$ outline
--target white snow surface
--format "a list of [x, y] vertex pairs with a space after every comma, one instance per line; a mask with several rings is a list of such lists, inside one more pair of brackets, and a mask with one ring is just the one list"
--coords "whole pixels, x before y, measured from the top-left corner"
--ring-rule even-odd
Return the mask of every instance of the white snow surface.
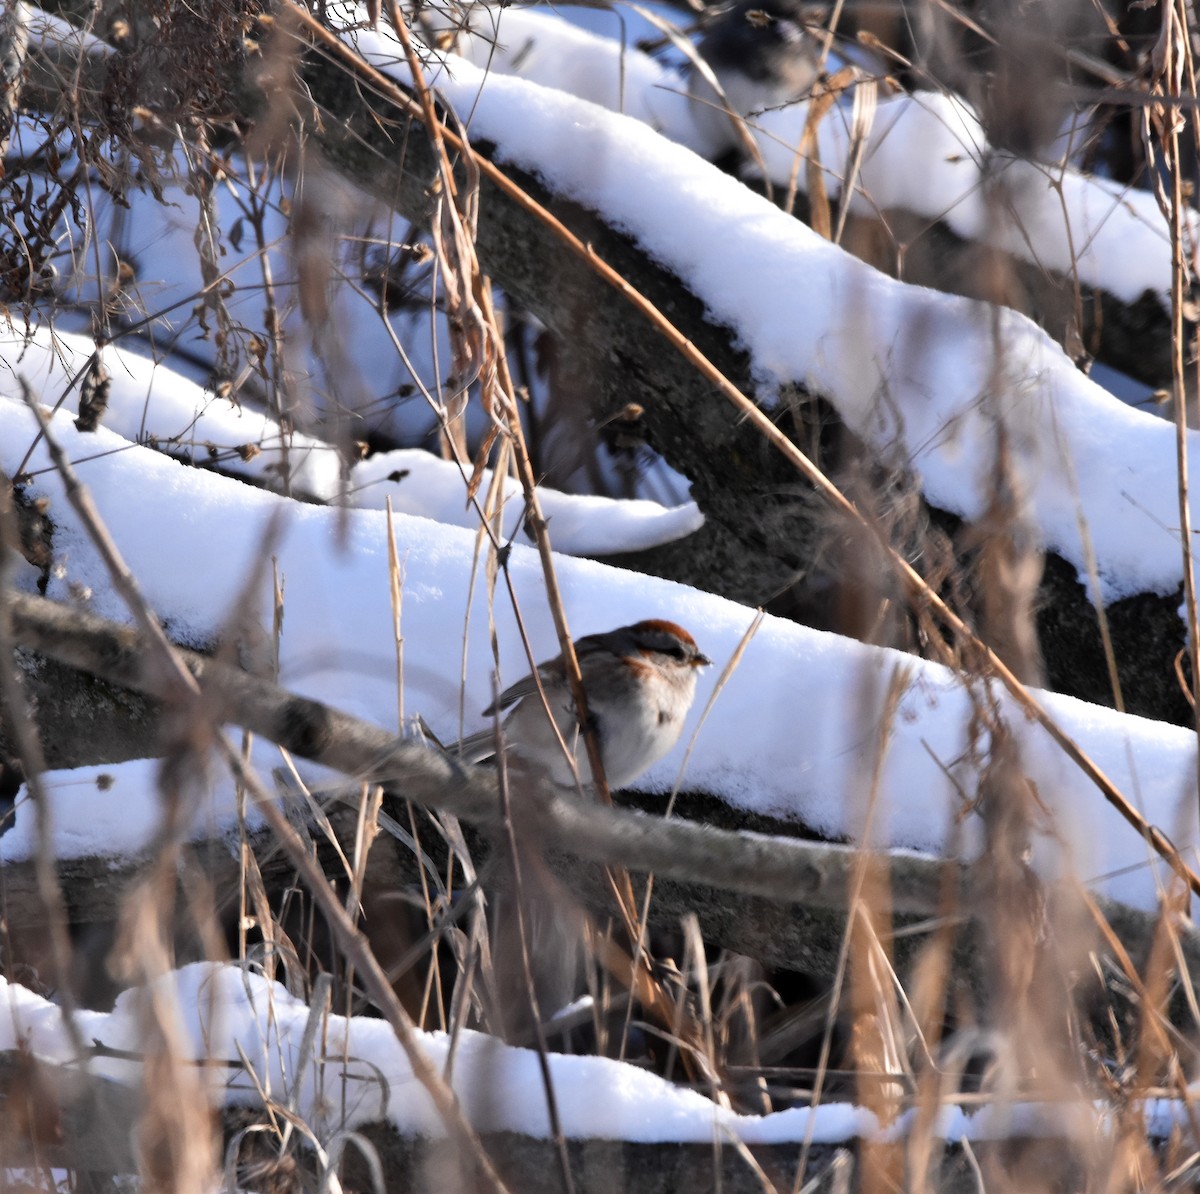
[[[690, 154], [649, 131], [652, 124], [677, 140], [697, 143], [678, 74], [628, 45], [582, 31], [544, 12], [514, 8], [489, 13], [497, 22], [495, 52], [482, 36], [469, 44], [470, 54], [492, 70], [490, 77], [463, 59], [448, 58], [436, 84], [470, 120], [473, 134], [498, 142], [503, 157], [541, 173], [566, 192], [606, 213], [689, 284], [750, 351], [765, 391], [781, 381], [803, 381], [831, 399], [852, 429], [917, 468], [930, 501], [969, 518], [981, 511], [998, 420], [1008, 427], [1040, 540], [1084, 570], [1087, 553], [1078, 529], [1081, 515], [1097, 552], [1103, 600], [1145, 589], [1171, 592], [1181, 581], [1171, 433], [1150, 420], [1123, 416], [1030, 323], [985, 307], [895, 284], [873, 274]], [[1004, 200], [1020, 210], [1035, 260], [1060, 267], [1066, 261], [1061, 212], [1071, 212], [1071, 252], [1080, 260], [1083, 280], [1127, 297], [1167, 288], [1165, 237], [1151, 197], [1066, 171], [1058, 195], [1053, 170], [999, 158], [984, 145], [978, 122], [959, 100], [921, 93], [881, 100], [862, 167], [873, 200], [946, 216], [965, 235], [1005, 235], [989, 224], [979, 180], [989, 169], [1010, 182]], [[193, 306], [201, 279], [192, 242], [199, 215], [180, 160], [168, 207], [135, 193], [127, 214], [96, 189], [94, 235], [137, 267], [127, 298], [133, 317], [178, 302], [176, 312], [155, 323], [155, 335], [164, 345]], [[394, 430], [422, 422], [423, 404], [386, 398], [411, 379], [377, 313], [342, 286], [335, 300], [337, 358], [320, 365], [302, 353], [309, 331], [292, 320], [289, 359], [317, 404], [345, 405]], [[246, 195], [234, 172], [213, 194], [228, 242], [240, 228], [239, 247], [221, 262], [239, 288], [229, 301], [248, 330], [262, 325], [261, 273], [245, 218]], [[322, 176], [322, 203], [333, 226], [365, 236], [404, 239], [407, 226]], [[288, 297], [287, 219], [268, 202], [264, 230], [274, 274]], [[846, 115], [839, 106], [821, 123], [822, 159], [836, 174], [846, 152]], [[394, 318], [419, 373], [435, 385], [429, 339]], [[68, 294], [87, 297], [94, 255], [82, 240]], [[397, 49], [385, 34], [351, 35], [380, 61], [395, 61]], [[761, 117], [786, 143], [803, 111], [791, 108]], [[791, 150], [763, 135], [764, 153], [790, 170]], [[337, 473], [328, 449], [314, 447], [307, 468]], [[227, 435], [253, 443], [244, 414]], [[643, 527], [628, 545], [643, 546], [658, 533]], [[188, 337], [189, 351], [208, 354], [210, 344]], [[605, 112], [621, 106], [639, 121]], [[570, 550], [609, 552], [605, 545]], [[181, 423], [154, 434], [178, 434]]]
[[[1080, 280], [1132, 303], [1148, 289], [1169, 310], [1171, 273], [1170, 234], [1153, 194], [1082, 173], [1067, 164], [1019, 160], [990, 146], [976, 115], [962, 99], [939, 91], [881, 95], [869, 126], [851, 210], [869, 216], [884, 210], [903, 210], [945, 222], [962, 238], [993, 244], [1026, 261], [1065, 273], [1077, 268]], [[474, 65], [560, 91], [642, 121], [673, 140], [710, 157], [728, 139], [724, 126], [701, 116], [687, 97], [687, 77], [616, 38], [589, 33], [543, 8], [479, 7], [473, 17], [476, 37], [460, 42], [461, 54]], [[808, 182], [804, 168], [797, 169], [797, 154], [810, 110], [804, 100], [750, 114], [747, 131], [758, 147], [768, 179], [785, 189], [793, 178], [803, 192]], [[851, 153], [854, 88], [849, 89], [818, 126], [818, 154], [831, 198], [839, 194]], [[989, 190], [1007, 214], [1001, 220], [989, 206]], [[758, 162], [747, 163], [747, 174], [762, 173]], [[1195, 213], [1188, 213], [1194, 232], [1200, 229]], [[713, 127], [720, 129], [721, 145], [714, 142]]]
[[[254, 587], [259, 634], [234, 631], [230, 613], [260, 560], [270, 517], [285, 505], [283, 538], [271, 549], [286, 589], [280, 663], [282, 684], [384, 726], [399, 724], [384, 513], [300, 505], [130, 444], [107, 430], [81, 435], [63, 411], [52, 424], [150, 603], [178, 640], [201, 644], [238, 633], [250, 651], [270, 640], [270, 570]], [[962, 792], [975, 793], [988, 742], [976, 740], [971, 695], [956, 676], [937, 665], [768, 618], [697, 736], [685, 785], [717, 794], [736, 806], [799, 819], [830, 837], [862, 836], [867, 811], [864, 805], [881, 740], [887, 744], [871, 841], [937, 852], [947, 847]], [[404, 710], [422, 714], [443, 742], [480, 727], [493, 691], [484, 584], [469, 590], [474, 534], [416, 517], [396, 516], [397, 549], [403, 563]], [[1141, 907], [1153, 907], [1162, 875], [1142, 842], [1042, 732], [999, 698], [1022, 748], [1024, 769], [1050, 812], [1046, 833], [1035, 842], [1035, 863], [1048, 877], [1072, 870], [1107, 893]], [[556, 564], [569, 623], [576, 637], [651, 617], [668, 617], [686, 626], [718, 667], [706, 672], [680, 745], [638, 783], [650, 791], [666, 791], [674, 781], [717, 676], [751, 622], [751, 611], [719, 597], [591, 561], [561, 557]], [[1195, 736], [1179, 729], [1047, 694], [1049, 710], [1129, 797], [1186, 852], [1196, 846]], [[40, 445], [33, 456], [31, 496], [48, 498], [58, 563], [48, 595], [70, 602], [87, 592], [96, 614], [129, 620]], [[92, 801], [133, 808], [128, 796], [92, 791], [90, 776], [53, 775], [63, 806], [58, 850], [76, 855], [128, 850], [137, 831], [128, 825], [114, 839], [112, 818], [83, 814]], [[558, 653], [536, 552], [517, 544], [509, 562], [510, 576], [538, 658]], [[20, 404], [0, 400], [0, 466], [12, 472], [34, 438], [32, 414]], [[502, 688], [529, 670], [502, 584], [496, 606]], [[198, 809], [197, 833], [234, 824], [232, 783], [217, 777], [209, 808]], [[19, 857], [33, 840], [24, 803], [2, 852]], [[893, 724], [884, 726], [887, 687], [899, 671], [908, 678]], [[119, 777], [123, 792], [151, 782], [152, 770], [144, 768]], [[460, 663], [468, 614], [464, 718], [460, 725]], [[978, 826], [968, 819], [965, 850], [980, 849]], [[155, 798], [145, 791], [136, 799], [148, 818]]]
[[[392, 247], [418, 239], [407, 222], [325, 170], [312, 166], [306, 171], [304, 192], [317, 208], [329, 240], [315, 247], [328, 249], [335, 269], [328, 291], [328, 320], [307, 322], [295, 300], [300, 266], [286, 211], [297, 199], [292, 178], [254, 174], [244, 158], [235, 156], [210, 197], [220, 241], [217, 251], [223, 281], [222, 302], [229, 315], [227, 360], [216, 346], [217, 313], [206, 310], [207, 334], [200, 328], [200, 297], [205, 283], [196, 246], [197, 228], [207, 225], [182, 149], [161, 163], [161, 197], [133, 188], [120, 204], [93, 179], [86, 221], [79, 221], [69, 204], [55, 230], [60, 298], [85, 309], [107, 308], [115, 340], [125, 327], [136, 326], [158, 359], [169, 359], [181, 373], [216, 374], [237, 385], [239, 399], [265, 402], [266, 382], [246, 366], [271, 339], [267, 329], [277, 313], [286, 345], [289, 413], [301, 430], [324, 434], [317, 426], [329, 422], [346, 438], [362, 438], [377, 430], [411, 444], [421, 443], [438, 423], [423, 399], [400, 397], [416, 390], [413, 379], [440, 395], [451, 353], [443, 319], [403, 307], [382, 317], [377, 293], [362, 284], [364, 270], [380, 266]], [[41, 148], [35, 130], [18, 124], [11, 153], [30, 155]], [[70, 332], [86, 321], [59, 313], [56, 330]], [[473, 435], [487, 421], [470, 408], [467, 416]], [[118, 260], [131, 272], [118, 286], [113, 274]], [[43, 200], [53, 198], [54, 182], [42, 178]], [[71, 147], [63, 144], [64, 173], [71, 172]], [[255, 219], [262, 222], [261, 250], [254, 231]], [[270, 310], [265, 286], [269, 279], [275, 311]], [[50, 313], [35, 310], [33, 320], [50, 320]]]
[[[642, 550], [686, 536], [703, 527], [704, 518], [694, 501], [667, 509], [654, 501], [568, 494], [540, 487], [539, 496], [554, 547], [572, 555], [599, 555]], [[355, 506], [382, 508], [389, 495], [395, 510], [470, 529], [478, 525], [478, 515], [463, 497], [470, 472], [416, 448], [380, 453], [354, 466], [347, 500]], [[524, 492], [518, 481], [508, 476], [504, 482], [505, 502], [502, 532], [507, 539], [521, 531], [525, 512]], [[491, 483], [492, 470], [484, 470], [479, 490], [481, 500]]]
[[[896, 282], [861, 263], [690, 152], [640, 122], [519, 78], [484, 74], [462, 59], [452, 59], [434, 76], [438, 89], [460, 112], [470, 112], [472, 134], [497, 144], [499, 159], [543, 175], [554, 190], [597, 211], [681, 279], [748, 350], [762, 391], [794, 381], [831, 400], [848, 426], [884, 455], [916, 469], [929, 502], [970, 520], [981, 516], [989, 502], [999, 427], [1005, 428], [1017, 485], [1040, 543], [1071, 561], [1086, 577], [1089, 552], [1082, 521], [1098, 562], [1099, 596], [1106, 603], [1137, 591], [1171, 592], [1181, 581], [1173, 431], [1164, 421], [1128, 408], [1076, 370], [1057, 345], [1029, 320], [1013, 312]], [[385, 33], [358, 32], [359, 49], [383, 67], [395, 62], [395, 47]], [[1189, 471], [1200, 468], [1197, 434], [1188, 432]]]
[[[51, 794], [54, 822], [54, 855], [62, 859], [94, 856], [135, 857], [148, 847], [161, 820], [161, 808], [157, 793], [158, 760], [131, 760], [115, 766], [93, 766], [48, 773], [42, 778]], [[35, 856], [38, 844], [36, 821], [26, 787], [18, 797], [14, 822], [0, 838], [0, 862], [21, 861]], [[194, 829], [197, 836], [222, 834], [230, 829], [236, 810], [231, 800], [208, 800]]]
[[545, 10], [512, 6], [503, 9], [480, 5], [472, 14], [474, 36], [462, 37], [462, 56], [479, 68], [522, 77], [642, 121], [672, 138], [703, 152], [707, 147], [692, 118], [686, 80], [680, 73], [625, 42], [580, 28], [577, 24]]
[[[208, 333], [198, 327], [198, 296], [204, 285], [195, 244], [197, 226], [204, 223], [182, 151], [162, 165], [162, 198], [134, 189], [117, 205], [105, 189], [93, 185], [87, 222], [77, 222], [69, 204], [56, 227], [62, 297], [82, 308], [109, 307], [112, 339], [128, 353], [170, 364], [165, 379], [175, 373], [202, 385], [217, 375], [233, 385], [232, 395], [246, 411], [235, 426], [210, 418], [216, 404], [211, 392], [191, 405], [208, 413], [195, 450], [223, 444], [222, 467], [255, 475], [281, 468], [280, 451], [243, 465], [229, 458], [229, 442], [245, 442], [252, 411], [268, 409], [267, 384], [250, 364], [270, 337], [264, 282], [269, 277], [283, 324], [289, 415], [299, 433], [291, 439], [287, 462], [295, 488], [327, 498], [336, 490], [336, 461], [327, 444], [382, 435], [409, 446], [433, 446], [440, 424], [432, 403], [449, 399], [452, 354], [445, 318], [423, 299], [400, 300], [384, 318], [376, 290], [362, 279], [402, 244], [422, 241], [406, 221], [324, 169], [307, 169], [304, 192], [319, 208], [335, 270], [328, 287], [329, 317], [325, 322], [307, 322], [295, 301], [300, 255], [285, 212], [296, 200], [292, 177], [258, 178], [264, 246], [260, 254], [251, 225], [250, 166], [235, 155], [211, 197], [220, 234], [220, 263], [230, 287], [222, 299], [231, 319], [225, 360], [217, 347], [216, 314], [207, 312]], [[696, 524], [696, 508], [686, 501], [687, 481], [647, 448], [633, 469], [617, 467], [602, 449], [595, 461], [614, 493], [631, 488], [638, 498], [687, 508], [652, 528], [647, 521], [663, 517], [649, 506], [631, 508], [629, 522], [639, 525], [627, 543], [620, 543], [613, 518], [600, 545], [560, 546], [580, 554], [642, 549], [676, 533], [672, 527]], [[34, 310], [32, 361], [51, 351], [80, 367], [91, 350], [87, 315]], [[554, 433], [570, 424], [546, 418], [545, 378], [534, 367], [525, 375], [551, 458]], [[491, 429], [491, 420], [478, 401], [469, 401], [463, 416], [469, 442], [478, 444]], [[0, 374], [24, 348], [22, 324], [0, 331]], [[41, 151], [33, 130], [18, 124], [11, 150], [17, 156]], [[149, 428], [139, 418], [121, 429], [129, 439], [137, 431], [164, 436], [151, 411]], [[429, 280], [418, 267], [395, 289], [428, 290]], [[581, 470], [567, 488], [591, 489], [595, 479]], [[117, 288], [111, 274], [118, 259], [132, 274]], [[498, 317], [506, 319], [506, 296], [495, 293]], [[131, 382], [149, 378], [148, 367], [134, 367]], [[49, 202], [55, 188], [44, 179], [41, 200]], [[50, 379], [65, 390], [70, 373]], [[104, 272], [104, 285], [96, 286], [97, 261]], [[167, 439], [186, 424], [165, 427]], [[69, 160], [72, 149], [65, 143], [59, 150]], [[400, 503], [412, 501], [413, 484]]]
[[108, 56], [113, 52], [109, 45], [89, 32], [75, 24], [35, 6], [26, 5], [27, 11], [26, 27], [31, 41], [35, 46], [47, 46], [68, 54], [84, 51], [89, 55]]
[[[1171, 256], [1169, 230], [1153, 194], [1080, 172], [1060, 164], [1029, 161], [992, 148], [974, 112], [958, 97], [937, 92], [894, 95], [879, 102], [862, 154], [862, 166], [849, 210], [864, 215], [877, 215], [880, 210], [900, 209], [943, 221], [961, 238], [993, 246], [1046, 269], [1070, 275], [1074, 269], [1084, 287], [1098, 287], [1131, 304], [1149, 290], [1167, 312], [1170, 308]], [[809, 110], [806, 103], [764, 113], [753, 121], [767, 174], [775, 184], [787, 187]], [[831, 196], [839, 195], [852, 149], [850, 107], [839, 103], [819, 125], [819, 154]], [[1193, 236], [1200, 229], [1195, 212], [1189, 213]]]
[[[101, 356], [110, 377], [109, 406], [102, 423], [126, 440], [148, 444], [184, 459], [218, 463], [222, 469], [262, 480], [279, 490], [286, 469], [292, 491], [326, 502], [382, 509], [390, 496], [394, 510], [474, 529], [479, 517], [467, 502], [463, 470], [420, 449], [394, 450], [354, 464], [344, 482], [335, 446], [299, 432], [284, 436], [275, 420], [247, 405], [234, 405], [163, 363], [111, 344]], [[539, 493], [555, 547], [570, 554], [590, 555], [642, 550], [690, 534], [704, 524], [695, 502], [669, 509], [651, 501], [622, 501], [597, 496], [571, 495], [546, 488]], [[94, 341], [81, 334], [39, 327], [28, 336], [18, 329], [0, 330], [0, 396], [19, 397], [22, 379], [43, 404], [77, 412], [79, 387], [70, 385], [94, 352]], [[524, 512], [523, 489], [515, 480], [507, 479], [503, 534], [516, 534]], [[484, 494], [492, 476], [486, 471], [482, 484]]]
[[[310, 1009], [280, 986], [236, 967], [197, 962], [155, 982], [152, 993], [174, 1008], [185, 1052], [194, 1058], [237, 1059], [240, 1045], [263, 1088], [278, 1099], [290, 1094], [299, 1078], [298, 1112], [322, 1139], [331, 1131], [389, 1117], [402, 1133], [444, 1136], [444, 1125], [385, 1021], [329, 1015], [324, 1032], [317, 1035], [325, 1050], [300, 1069], [300, 1044]], [[650, 1142], [744, 1139], [747, 1143], [802, 1139], [811, 1111], [794, 1110], [761, 1117], [728, 1113], [697, 1092], [680, 1089], [647, 1072], [607, 1058], [553, 1055], [549, 1060], [564, 1135]], [[551, 1133], [536, 1052], [504, 1045], [492, 1036], [464, 1030], [454, 1059], [452, 1083], [469, 1119], [479, 1131], [512, 1131], [546, 1139]], [[0, 1050], [24, 1041], [35, 1056], [64, 1062], [73, 1055], [59, 1008], [19, 986], [0, 980]], [[142, 990], [122, 992], [111, 1013], [79, 1012], [83, 1037], [117, 1050], [139, 1051], [146, 1041], [141, 1012]], [[875, 1124], [870, 1114], [842, 1104], [818, 1110], [815, 1140], [843, 1140]], [[209, 1089], [214, 1105], [258, 1105], [254, 1083], [239, 1068], [216, 1065]], [[417, 1032], [420, 1047], [440, 1071], [446, 1066], [450, 1038], [442, 1032]], [[92, 1072], [127, 1082], [138, 1081], [137, 1063], [100, 1057], [92, 1062]]]
[[[233, 966], [197, 962], [156, 980], [150, 987], [122, 992], [111, 1013], [79, 1011], [76, 1022], [84, 1040], [141, 1055], [147, 1038], [144, 1015], [149, 1002], [174, 1018], [182, 1057], [213, 1061], [204, 1071], [212, 1106], [259, 1105], [258, 1089], [291, 1106], [319, 1140], [328, 1141], [334, 1132], [387, 1118], [404, 1134], [444, 1137], [444, 1125], [386, 1021], [328, 1014], [316, 1037], [318, 1049], [304, 1058], [301, 1045], [311, 1010], [279, 984]], [[551, 1054], [547, 1058], [562, 1131], [567, 1138], [692, 1143], [740, 1141], [749, 1145], [800, 1142], [835, 1143], [863, 1136], [897, 1140], [909, 1129], [910, 1114], [883, 1130], [869, 1111], [843, 1104], [793, 1108], [762, 1116], [731, 1113], [697, 1092], [676, 1087], [648, 1072], [608, 1058]], [[544, 1140], [552, 1137], [538, 1058], [533, 1050], [508, 1046], [485, 1034], [463, 1030], [455, 1054], [450, 1079], [468, 1120], [480, 1132], [509, 1131]], [[995, 1105], [968, 1116], [950, 1105], [938, 1116], [936, 1134], [949, 1141], [995, 1139], [1017, 1134], [1050, 1135], [1102, 1117], [1101, 1109], [1080, 1105]], [[49, 1063], [72, 1063], [75, 1054], [59, 1007], [18, 985], [0, 978], [0, 1051], [21, 1047]], [[140, 1081], [140, 1062], [99, 1056], [90, 1061], [91, 1073], [131, 1085]], [[451, 1044], [446, 1033], [417, 1031], [417, 1045], [444, 1076]], [[1179, 1117], [1178, 1105], [1159, 1100], [1150, 1108], [1157, 1124]], [[255, 1078], [240, 1066], [219, 1064], [243, 1055]]]

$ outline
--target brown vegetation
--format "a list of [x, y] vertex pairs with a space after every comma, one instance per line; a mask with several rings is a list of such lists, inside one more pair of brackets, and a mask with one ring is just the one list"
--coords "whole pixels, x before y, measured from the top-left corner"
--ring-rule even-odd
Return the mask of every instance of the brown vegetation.
[[[57, 863], [45, 831], [36, 860], [0, 867], [0, 971], [67, 1008], [97, 1006], [192, 959], [235, 960], [278, 978], [322, 1017], [349, 1012], [387, 1020], [444, 1122], [449, 1145], [403, 1138], [381, 1122], [355, 1141], [320, 1139], [284, 1093], [214, 1113], [166, 1008], [144, 999], [143, 1089], [117, 1088], [88, 1071], [96, 1043], [77, 1039], [78, 1066], [49, 1065], [21, 1047], [0, 1057], [0, 1189], [103, 1189], [130, 1172], [151, 1189], [247, 1188], [286, 1191], [323, 1187], [409, 1189], [1180, 1189], [1194, 1186], [1200, 1141], [1189, 1091], [1200, 1011], [1192, 981], [1200, 956], [1187, 898], [1200, 890], [1194, 866], [1058, 727], [1028, 687], [1036, 683], [1178, 722], [1192, 720], [1200, 629], [1189, 580], [1187, 649], [1174, 598], [1146, 595], [1097, 610], [1064, 560], [1042, 558], [1012, 504], [1005, 445], [998, 442], [990, 516], [969, 528], [925, 504], [900, 462], [877, 460], [838, 423], [826, 395], [796, 391], [774, 410], [755, 401], [745, 357], [682, 284], [603, 219], [494, 161], [423, 85], [411, 94], [363, 62], [323, 26], [324, 5], [157, 2], [62, 13], [91, 26], [111, 55], [31, 41], [16, 2], [0, 20], [0, 146], [21, 126], [37, 153], [8, 157], [0, 192], [0, 289], [14, 324], [54, 307], [67, 269], [92, 275], [77, 304], [91, 315], [98, 347], [152, 327], [159, 312], [139, 308], [137, 267], [96, 239], [85, 262], [64, 258], [56, 235], [65, 212], [86, 227], [92, 185], [120, 204], [136, 187], [159, 195], [177, 153], [201, 214], [194, 241], [202, 281], [187, 325], [213, 346], [212, 390], [264, 406], [285, 430], [318, 428], [347, 461], [382, 444], [346, 393], [334, 295], [341, 284], [369, 289], [381, 315], [436, 306], [453, 350], [432, 409], [437, 450], [462, 463], [490, 593], [504, 601], [507, 556], [483, 468], [520, 480], [562, 649], [571, 651], [538, 484], [615, 445], [628, 478], [652, 447], [689, 479], [708, 522], [691, 540], [621, 561], [816, 625], [934, 657], [961, 673], [990, 752], [980, 789], [963, 795], [985, 826], [984, 861], [972, 868], [822, 842], [797, 823], [748, 818], [696, 792], [666, 819], [528, 790], [286, 692], [226, 651], [207, 658], [171, 642], [62, 457], [55, 464], [137, 627], [130, 631], [19, 591], [0, 574], [0, 779], [44, 807], [38, 776], [49, 766], [160, 756], [164, 821], [153, 850], [138, 860]], [[1191, 266], [1182, 226], [1198, 154], [1191, 9], [1161, 0], [1153, 26], [1140, 4], [1060, 30], [1048, 0], [1027, 27], [996, 3], [944, 5], [932, 18], [898, 2], [813, 9], [824, 30], [881, 52], [902, 83], [958, 87], [977, 102], [995, 144], [1032, 154], [1050, 116], [1094, 100], [1090, 163], [1128, 181], [1154, 171], [1175, 248], [1173, 310], [1118, 303], [901, 212], [844, 219], [813, 189], [801, 214], [883, 269], [1033, 313], [1067, 346], [1171, 388], [1182, 449], [1196, 358]], [[557, 1125], [548, 1065], [551, 1141], [479, 1135], [445, 1077], [421, 1053], [420, 1031], [469, 1028], [539, 1051], [594, 1052], [643, 1066], [746, 1114], [850, 1100], [903, 1131], [846, 1144], [697, 1148], [567, 1140]], [[991, 688], [1003, 685], [1178, 876], [1155, 918], [1101, 903], [1085, 889], [1041, 883], [1027, 859], [1041, 805]], [[188, 843], [181, 827], [195, 773], [227, 767], [264, 823], [243, 826], [234, 853]], [[1065, 1108], [1053, 1131], [946, 1149], [937, 1120], [946, 1106], [1003, 1112], [1022, 1103]], [[389, 205], [407, 226], [347, 282], [335, 198], [351, 187]], [[2, 542], [45, 574], [54, 564], [54, 524], [24, 499], [27, 478], [0, 477]], [[225, 726], [266, 738], [347, 777], [335, 791], [307, 792], [296, 775], [265, 785]], [[323, 370], [328, 406], [315, 415], [291, 374], [285, 309], [294, 306]], [[244, 321], [222, 260], [235, 239], [260, 258], [261, 327]], [[291, 217], [289, 293], [270, 269], [264, 214], [281, 179]], [[99, 353], [81, 380], [80, 420], [103, 422], [105, 380]], [[219, 224], [212, 188], [235, 174], [246, 201], [235, 228]], [[521, 384], [548, 362], [550, 401], [541, 418], [528, 415]], [[865, 839], [891, 727], [884, 724], [862, 795]], [[398, 31], [418, 79], [420, 47], [395, 4], [369, 12]], [[1177, 1100], [1177, 1127], [1151, 1138], [1144, 1109], [1155, 1098]], [[486, 409], [492, 431], [476, 442], [462, 417], [469, 405]], [[1022, 79], [1017, 64], [1038, 38], [1039, 79]], [[588, 992], [588, 1007], [555, 1017], [567, 995]], [[1189, 579], [1186, 476], [1179, 496]], [[403, 565], [392, 556], [398, 627]]]

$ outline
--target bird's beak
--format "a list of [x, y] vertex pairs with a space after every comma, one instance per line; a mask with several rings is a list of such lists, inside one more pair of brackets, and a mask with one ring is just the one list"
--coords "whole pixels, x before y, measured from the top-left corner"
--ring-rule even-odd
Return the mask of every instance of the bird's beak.
[[713, 661], [703, 654], [699, 654], [691, 660], [691, 666], [695, 667], [710, 666]]

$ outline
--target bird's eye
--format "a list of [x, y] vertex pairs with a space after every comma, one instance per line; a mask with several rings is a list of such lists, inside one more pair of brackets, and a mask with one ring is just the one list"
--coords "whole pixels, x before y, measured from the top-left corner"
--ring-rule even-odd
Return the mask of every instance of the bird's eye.
[[687, 650], [681, 645], [674, 645], [662, 649], [661, 653], [678, 660], [682, 661], [687, 658]]

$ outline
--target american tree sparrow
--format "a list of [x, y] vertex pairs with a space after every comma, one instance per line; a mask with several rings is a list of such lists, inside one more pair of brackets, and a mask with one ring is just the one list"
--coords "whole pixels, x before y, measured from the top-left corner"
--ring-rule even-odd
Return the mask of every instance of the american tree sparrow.
[[[669, 751], [679, 738], [687, 711], [694, 700], [698, 668], [710, 664], [687, 631], [670, 621], [648, 620], [604, 633], [582, 637], [574, 643], [587, 698], [589, 719], [595, 727], [607, 782], [613, 789], [625, 786]], [[589, 777], [585, 742], [579, 733], [576, 712], [561, 656], [538, 665], [545, 703], [531, 674], [505, 690], [484, 713], [486, 717], [511, 707], [500, 732], [510, 754], [539, 766], [559, 786], [575, 788], [577, 780], [550, 722], [551, 715], [569, 749], [573, 750], [580, 779]], [[489, 728], [462, 739], [457, 748], [465, 761], [480, 762], [496, 754], [496, 730]]]

